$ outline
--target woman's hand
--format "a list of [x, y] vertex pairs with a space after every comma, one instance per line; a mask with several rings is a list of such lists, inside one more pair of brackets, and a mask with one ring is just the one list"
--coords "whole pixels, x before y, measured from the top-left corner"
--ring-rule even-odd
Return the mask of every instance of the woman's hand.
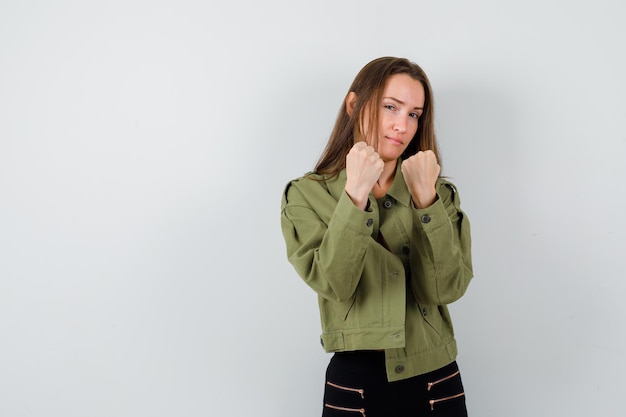
[[412, 197], [414, 205], [418, 208], [424, 208], [428, 207], [434, 203], [436, 199], [436, 191], [435, 186], [441, 169], [434, 153], [430, 150], [421, 151], [403, 161], [401, 167], [402, 172], [409, 191]]
[[370, 192], [382, 173], [384, 165], [383, 161], [373, 147], [369, 146], [364, 142], [360, 141], [353, 146], [346, 157], [346, 169], [347, 179], [345, 187], [346, 192], [356, 206], [363, 210], [366, 208]]

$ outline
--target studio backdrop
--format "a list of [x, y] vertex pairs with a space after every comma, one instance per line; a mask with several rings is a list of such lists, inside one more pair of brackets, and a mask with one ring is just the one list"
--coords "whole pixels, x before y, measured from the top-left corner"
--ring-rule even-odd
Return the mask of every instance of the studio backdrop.
[[280, 198], [286, 182], [312, 169], [321, 153], [351, 81], [362, 66], [378, 56], [404, 56], [422, 65], [434, 88], [436, 127], [442, 151], [443, 174], [456, 184], [472, 227], [475, 278], [465, 296], [451, 306], [470, 416], [622, 416], [623, 376], [626, 372], [624, 245], [626, 237], [626, 163], [625, 3], [621, 1], [392, 1], [153, 1], [3, 0], [0, 4], [0, 417], [321, 416], [325, 366], [330, 358], [319, 345], [320, 328], [316, 297], [289, 265], [280, 228]]

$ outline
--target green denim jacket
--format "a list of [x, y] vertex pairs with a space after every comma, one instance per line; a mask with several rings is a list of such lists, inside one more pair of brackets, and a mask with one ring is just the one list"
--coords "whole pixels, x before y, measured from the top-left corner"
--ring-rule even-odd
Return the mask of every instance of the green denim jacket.
[[460, 207], [460, 200], [454, 185], [441, 178], [436, 183], [437, 199], [429, 208], [416, 209], [413, 205], [398, 162], [394, 180], [386, 196], [377, 200], [370, 194], [368, 207], [365, 212], [354, 205], [344, 190], [346, 175], [345, 169], [332, 179], [310, 173], [288, 183], [282, 197], [281, 223], [289, 260], [300, 276], [318, 295], [322, 331], [321, 342], [327, 352], [359, 350], [385, 350], [388, 381], [404, 379], [443, 367], [456, 359], [457, 351], [451, 319], [446, 305], [460, 298], [465, 292], [472, 277], [470, 230], [468, 219]]

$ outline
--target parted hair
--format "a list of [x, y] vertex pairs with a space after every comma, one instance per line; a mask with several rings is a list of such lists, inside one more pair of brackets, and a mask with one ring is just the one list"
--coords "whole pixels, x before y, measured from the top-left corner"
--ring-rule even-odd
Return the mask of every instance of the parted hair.
[[[346, 96], [351, 92], [356, 93], [357, 99], [352, 115], [348, 115], [345, 98], [342, 104], [333, 129], [323, 152], [315, 167], [315, 173], [336, 176], [346, 165], [346, 156], [354, 144], [358, 141], [371, 139], [370, 144], [377, 149], [378, 125], [378, 120], [384, 88], [389, 77], [398, 74], [407, 74], [422, 84], [425, 94], [424, 108], [418, 123], [418, 128], [412, 140], [401, 156], [402, 161], [422, 150], [432, 150], [441, 166], [441, 161], [434, 128], [433, 97], [431, 86], [427, 76], [420, 66], [404, 58], [390, 57], [382, 57], [374, 60], [365, 65], [358, 73], [351, 85]], [[368, 124], [367, 132], [363, 132], [366, 120], [373, 121]]]

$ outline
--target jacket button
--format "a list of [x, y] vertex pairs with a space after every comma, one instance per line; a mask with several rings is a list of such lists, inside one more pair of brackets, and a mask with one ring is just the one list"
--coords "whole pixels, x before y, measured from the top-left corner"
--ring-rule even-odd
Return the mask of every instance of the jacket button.
[[383, 203], [383, 207], [387, 209], [391, 208], [392, 206], [392, 204], [391, 200], [385, 200]]
[[421, 217], [421, 221], [424, 223], [429, 223], [431, 221], [431, 217], [428, 215], [424, 215]]
[[366, 224], [367, 224], [368, 227], [371, 227], [372, 226], [374, 222], [373, 219], [368, 219]]
[[428, 308], [426, 307], [424, 307], [422, 311], [424, 316], [427, 316], [428, 314]]
[[404, 372], [405, 368], [404, 365], [399, 365], [395, 367], [395, 372], [399, 374], [400, 373]]
[[402, 253], [406, 255], [408, 255], [410, 251], [409, 247], [407, 246], [403, 246], [402, 249]]

